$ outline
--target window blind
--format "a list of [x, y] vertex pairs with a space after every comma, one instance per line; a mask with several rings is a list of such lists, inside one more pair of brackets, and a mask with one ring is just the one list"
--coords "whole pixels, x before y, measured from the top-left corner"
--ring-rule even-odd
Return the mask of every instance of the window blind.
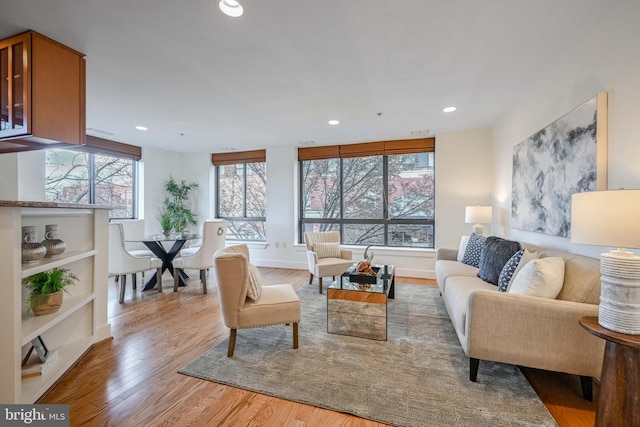
[[65, 148], [72, 149], [76, 151], [80, 151], [107, 155], [115, 157], [131, 159], [137, 161], [141, 160], [141, 147], [105, 139], [96, 137], [90, 135], [86, 135], [86, 144], [81, 146], [67, 147], [62, 147]]
[[266, 150], [258, 150], [239, 152], [216, 153], [212, 154], [211, 162], [215, 166], [249, 163], [262, 162], [266, 162]]
[[397, 140], [361, 143], [357, 144], [339, 145], [316, 147], [306, 147], [298, 149], [298, 161], [317, 160], [332, 158], [345, 158], [366, 156], [373, 155], [386, 155], [407, 154], [427, 152], [435, 152], [435, 138], [420, 138], [422, 139]]

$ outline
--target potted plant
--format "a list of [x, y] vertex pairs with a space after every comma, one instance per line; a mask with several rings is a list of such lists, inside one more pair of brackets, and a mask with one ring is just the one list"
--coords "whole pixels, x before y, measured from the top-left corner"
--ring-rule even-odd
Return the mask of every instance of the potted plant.
[[57, 312], [62, 304], [63, 291], [66, 292], [67, 287], [73, 285], [78, 278], [67, 269], [57, 268], [51, 269], [53, 270], [38, 273], [23, 279], [22, 283], [30, 290], [30, 295], [28, 299], [28, 305], [35, 315], [43, 315]]
[[166, 209], [162, 209], [158, 218], [160, 225], [165, 236], [169, 236], [173, 227], [173, 219], [171, 213]]
[[170, 194], [164, 200], [165, 209], [171, 216], [173, 228], [176, 232], [180, 233], [184, 232], [189, 225], [196, 225], [196, 214], [190, 210], [187, 206], [188, 197], [191, 190], [199, 187], [198, 183], [193, 182], [188, 184], [183, 180], [178, 184], [171, 176], [165, 187], [166, 191]]

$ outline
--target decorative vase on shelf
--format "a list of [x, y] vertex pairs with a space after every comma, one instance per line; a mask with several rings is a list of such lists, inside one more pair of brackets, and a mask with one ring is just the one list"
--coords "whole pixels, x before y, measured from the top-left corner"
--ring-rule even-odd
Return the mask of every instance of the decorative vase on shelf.
[[38, 233], [37, 226], [22, 226], [22, 262], [23, 264], [35, 262], [42, 260], [46, 254], [47, 251], [44, 245], [38, 242]]
[[50, 224], [45, 226], [45, 239], [40, 243], [46, 248], [46, 253], [45, 258], [54, 257], [63, 253], [66, 249], [66, 243], [58, 238], [59, 236], [59, 229], [58, 224]]
[[56, 292], [48, 294], [35, 295], [31, 296], [30, 305], [33, 312], [36, 316], [51, 314], [57, 312], [60, 308], [62, 304], [63, 300], [63, 291], [61, 290]]

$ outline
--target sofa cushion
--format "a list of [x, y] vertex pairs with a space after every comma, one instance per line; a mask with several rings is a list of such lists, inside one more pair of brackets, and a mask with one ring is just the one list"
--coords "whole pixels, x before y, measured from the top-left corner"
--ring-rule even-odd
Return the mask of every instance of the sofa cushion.
[[340, 258], [341, 254], [339, 242], [333, 242], [329, 243], [313, 243], [313, 250], [317, 255], [318, 259], [327, 258]]
[[491, 236], [486, 239], [486, 242], [481, 252], [478, 275], [481, 279], [491, 284], [498, 285], [498, 279], [504, 266], [514, 254], [520, 250], [521, 246], [519, 242], [504, 239], [496, 236]]
[[457, 261], [462, 262], [467, 245], [469, 240], [469, 236], [464, 234], [461, 238], [460, 244], [458, 250], [457, 257]]
[[508, 285], [511, 280], [520, 261], [526, 249], [521, 249], [514, 254], [507, 262], [500, 273], [498, 280], [498, 290], [501, 292], [506, 292], [508, 288]]
[[471, 291], [478, 289], [496, 290], [496, 287], [475, 277], [470, 277], [452, 276], [447, 281], [447, 291], [443, 296], [450, 318], [454, 326], [462, 335], [466, 335], [465, 326], [468, 303], [468, 296]]
[[509, 290], [509, 293], [534, 296], [555, 299], [561, 291], [564, 281], [564, 260], [560, 257], [549, 257], [545, 258], [534, 259], [528, 262], [517, 274]]
[[472, 233], [466, 246], [464, 255], [462, 261], [462, 263], [475, 267], [479, 267], [479, 264], [482, 250], [484, 247], [486, 241], [486, 237]]
[[256, 301], [260, 299], [262, 285], [262, 281], [261, 276], [257, 268], [252, 264], [248, 263], [248, 275], [247, 298]]
[[471, 277], [477, 279], [477, 274], [478, 268], [464, 264], [460, 262], [448, 260], [438, 260], [435, 265], [435, 272], [438, 285], [443, 295], [445, 291], [446, 282], [449, 277], [459, 276], [464, 277]]
[[[523, 253], [519, 256], [519, 260], [516, 265], [514, 271], [505, 271], [508, 267], [509, 262], [504, 266], [499, 279], [499, 284], [498, 284], [500, 292], [508, 292], [509, 289], [515, 278], [524, 265], [526, 265], [530, 260], [539, 258], [538, 252], [532, 252], [527, 249], [522, 249]], [[501, 280], [506, 281], [506, 283], [500, 283]], [[517, 252], [513, 257], [517, 257]]]

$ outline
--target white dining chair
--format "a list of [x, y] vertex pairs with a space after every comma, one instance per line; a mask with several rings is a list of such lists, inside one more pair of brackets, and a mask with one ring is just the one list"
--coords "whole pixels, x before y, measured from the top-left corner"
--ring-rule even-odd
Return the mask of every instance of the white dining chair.
[[228, 223], [224, 220], [209, 220], [204, 222], [202, 236], [202, 245], [193, 251], [189, 251], [183, 250], [180, 257], [174, 258], [173, 262], [174, 274], [174, 292], [178, 292], [179, 278], [182, 270], [187, 269], [199, 270], [204, 294], [207, 294], [207, 270], [215, 265], [213, 258], [215, 252], [225, 247], [226, 234]]
[[109, 223], [109, 247], [108, 274], [120, 277], [120, 293], [119, 302], [123, 304], [126, 284], [126, 275], [131, 273], [133, 289], [136, 290], [136, 273], [148, 270], [156, 269], [158, 290], [162, 293], [162, 261], [158, 258], [146, 256], [142, 257], [131, 255], [125, 248], [124, 232], [122, 223]]

